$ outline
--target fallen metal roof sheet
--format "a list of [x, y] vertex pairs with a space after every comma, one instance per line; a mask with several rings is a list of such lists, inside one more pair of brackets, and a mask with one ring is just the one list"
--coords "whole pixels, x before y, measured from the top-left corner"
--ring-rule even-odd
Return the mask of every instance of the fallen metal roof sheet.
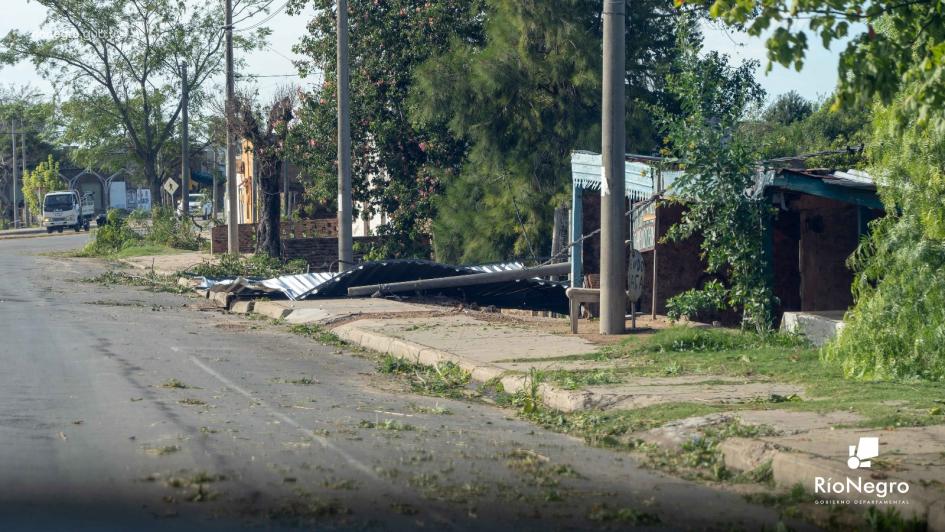
[[[522, 262], [501, 263], [473, 266], [451, 266], [430, 261], [405, 259], [363, 263], [352, 269], [342, 273], [314, 273], [285, 276], [266, 280], [241, 278], [219, 280], [200, 278], [201, 283], [198, 288], [234, 293], [244, 297], [270, 296], [280, 294], [292, 300], [315, 298], [345, 298], [349, 287], [400, 282], [481, 273], [524, 269]], [[565, 292], [568, 284], [540, 279], [528, 279], [479, 285], [422, 291], [423, 295], [440, 295], [477, 305], [530, 310], [546, 310], [564, 314], [568, 312], [568, 302]]]

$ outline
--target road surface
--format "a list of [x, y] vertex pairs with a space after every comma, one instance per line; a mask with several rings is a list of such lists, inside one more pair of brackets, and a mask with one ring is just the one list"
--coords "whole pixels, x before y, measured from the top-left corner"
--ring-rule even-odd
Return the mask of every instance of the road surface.
[[413, 395], [398, 380], [376, 372], [373, 361], [289, 333], [268, 323], [222, 314], [198, 298], [80, 282], [107, 268], [98, 261], [58, 258], [38, 253], [80, 247], [88, 235], [70, 235], [0, 241], [0, 526], [4, 530], [217, 530], [307, 527], [341, 529], [517, 530], [650, 524], [657, 528], [771, 528], [780, 520], [775, 510], [746, 503], [741, 497], [643, 470], [627, 455], [589, 447], [576, 439], [542, 430], [491, 405]]

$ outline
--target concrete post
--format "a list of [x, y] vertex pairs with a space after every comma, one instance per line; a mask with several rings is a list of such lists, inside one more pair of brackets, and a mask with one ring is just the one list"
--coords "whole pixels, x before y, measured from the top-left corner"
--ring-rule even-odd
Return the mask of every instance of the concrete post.
[[227, 227], [228, 253], [232, 255], [239, 255], [238, 208], [237, 187], [235, 167], [235, 148], [231, 131], [231, 119], [230, 114], [233, 110], [235, 87], [234, 77], [232, 27], [232, 0], [226, 0], [226, 18], [225, 22], [226, 36], [225, 56], [226, 78], [226, 162]]
[[191, 170], [190, 168], [189, 133], [189, 92], [188, 81], [187, 66], [185, 63], [182, 67], [182, 112], [181, 135], [181, 199], [180, 212], [182, 216], [189, 215], [189, 197]]
[[603, 12], [603, 79], [602, 136], [603, 174], [601, 184], [601, 311], [600, 334], [620, 334], [625, 332], [626, 299], [625, 284], [626, 275], [624, 237], [625, 201], [625, 52], [625, 0], [605, 0]]
[[348, 40], [347, 0], [337, 0], [337, 99], [338, 114], [337, 118], [338, 150], [338, 241], [339, 271], [345, 271], [353, 266], [352, 213], [351, 184], [351, 145], [350, 130]]

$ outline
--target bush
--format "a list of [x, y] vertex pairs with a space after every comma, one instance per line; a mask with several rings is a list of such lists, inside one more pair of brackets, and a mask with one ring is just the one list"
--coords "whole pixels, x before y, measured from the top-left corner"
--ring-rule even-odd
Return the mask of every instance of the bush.
[[83, 255], [90, 256], [99, 256], [110, 255], [132, 246], [137, 245], [143, 242], [143, 237], [131, 228], [118, 210], [112, 208], [106, 216], [106, 225], [95, 228], [92, 239], [83, 250]]
[[83, 250], [82, 255], [89, 256], [103, 256], [112, 255], [133, 246], [146, 245], [164, 246], [187, 250], [200, 250], [206, 241], [188, 218], [179, 219], [171, 209], [157, 207], [149, 213], [144, 211], [135, 211], [123, 218], [122, 211], [115, 209], [109, 211], [106, 218], [106, 225], [96, 228], [92, 239]]

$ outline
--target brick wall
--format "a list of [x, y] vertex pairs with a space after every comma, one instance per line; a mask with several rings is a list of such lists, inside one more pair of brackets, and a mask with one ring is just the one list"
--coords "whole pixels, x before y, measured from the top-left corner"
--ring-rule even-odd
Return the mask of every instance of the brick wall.
[[[310, 266], [311, 271], [327, 271], [331, 269], [337, 269], [338, 249], [338, 238], [298, 238], [283, 240], [284, 260], [304, 259]], [[380, 237], [354, 237], [354, 262], [360, 262], [372, 246], [380, 241]]]
[[[290, 221], [281, 221], [280, 226], [281, 237], [283, 241], [301, 238], [336, 238], [338, 234], [337, 218], [321, 218], [308, 220]], [[238, 230], [241, 253], [251, 253], [255, 251], [255, 224], [240, 224]], [[227, 252], [228, 246], [227, 225], [212, 227], [211, 234], [211, 251], [216, 254]]]

